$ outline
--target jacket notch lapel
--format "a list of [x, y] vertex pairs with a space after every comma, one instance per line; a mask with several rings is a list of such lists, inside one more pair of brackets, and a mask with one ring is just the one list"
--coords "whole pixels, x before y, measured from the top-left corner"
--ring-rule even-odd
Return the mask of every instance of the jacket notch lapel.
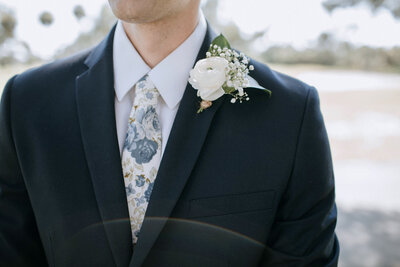
[[101, 218], [117, 266], [127, 266], [132, 254], [132, 243], [128, 211], [118, 143], [116, 129], [114, 103], [114, 90], [112, 53], [113, 29], [107, 38], [97, 47], [91, 53], [85, 62], [90, 68], [85, 72], [76, 78], [76, 98], [83, 145]]

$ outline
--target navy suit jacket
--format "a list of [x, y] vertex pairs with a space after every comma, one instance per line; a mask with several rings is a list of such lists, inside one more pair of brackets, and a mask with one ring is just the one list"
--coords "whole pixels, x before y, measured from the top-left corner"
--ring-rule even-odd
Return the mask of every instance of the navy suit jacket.
[[[334, 180], [330, 150], [316, 89], [297, 80], [271, 70], [262, 64], [252, 60], [255, 69], [251, 74], [262, 86], [273, 91], [270, 99], [261, 89], [247, 88], [251, 101], [232, 104], [229, 96], [221, 97], [208, 109], [198, 115], [199, 100], [194, 89], [188, 84], [175, 119], [158, 173], [138, 242], [133, 249], [115, 121], [112, 50], [113, 29], [105, 40], [92, 50], [27, 71], [10, 79], [3, 92], [0, 114], [0, 266], [228, 266], [336, 266], [339, 252], [338, 243], [334, 232], [337, 214], [335, 205]], [[214, 35], [209, 29], [197, 58], [203, 58]]]

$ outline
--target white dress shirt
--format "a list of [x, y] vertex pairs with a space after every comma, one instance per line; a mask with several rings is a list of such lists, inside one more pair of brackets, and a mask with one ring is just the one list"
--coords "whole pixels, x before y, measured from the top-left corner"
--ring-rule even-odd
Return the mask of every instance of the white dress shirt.
[[128, 126], [128, 122], [129, 116], [132, 106], [134, 94], [134, 86], [144, 75], [148, 74], [150, 78], [160, 93], [157, 112], [159, 117], [162, 131], [162, 153], [163, 153], [181, 100], [183, 96], [188, 80], [190, 71], [194, 64], [207, 30], [207, 25], [203, 14], [200, 11], [199, 22], [192, 34], [177, 48], [152, 69], [146, 64], [129, 40], [125, 32], [121, 21], [118, 21], [114, 35], [113, 48], [114, 83], [115, 93], [115, 111], [117, 131], [120, 152], [122, 152]]

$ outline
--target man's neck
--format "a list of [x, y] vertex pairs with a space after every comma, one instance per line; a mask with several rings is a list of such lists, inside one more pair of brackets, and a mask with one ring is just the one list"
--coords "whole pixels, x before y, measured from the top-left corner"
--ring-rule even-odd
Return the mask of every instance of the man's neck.
[[134, 24], [123, 21], [122, 23], [125, 31], [129, 39], [143, 59], [150, 68], [153, 68], [173, 51], [190, 36], [196, 27], [199, 17], [199, 11], [195, 9], [191, 9], [194, 11], [186, 11], [164, 19], [149, 23]]

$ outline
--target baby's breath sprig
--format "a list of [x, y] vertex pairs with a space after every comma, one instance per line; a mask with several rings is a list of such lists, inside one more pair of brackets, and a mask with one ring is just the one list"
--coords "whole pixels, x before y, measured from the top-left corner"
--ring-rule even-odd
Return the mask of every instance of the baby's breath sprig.
[[229, 44], [225, 37], [221, 33], [212, 43], [206, 55], [207, 58], [214, 57], [220, 57], [225, 59], [229, 62], [228, 67], [226, 71], [226, 81], [222, 87], [226, 94], [232, 95], [231, 103], [235, 103], [237, 102], [241, 103], [244, 101], [249, 101], [250, 99], [248, 95], [243, 89], [249, 86], [248, 75], [250, 71], [254, 70], [254, 65], [249, 65], [250, 59], [242, 53], [231, 49]]

